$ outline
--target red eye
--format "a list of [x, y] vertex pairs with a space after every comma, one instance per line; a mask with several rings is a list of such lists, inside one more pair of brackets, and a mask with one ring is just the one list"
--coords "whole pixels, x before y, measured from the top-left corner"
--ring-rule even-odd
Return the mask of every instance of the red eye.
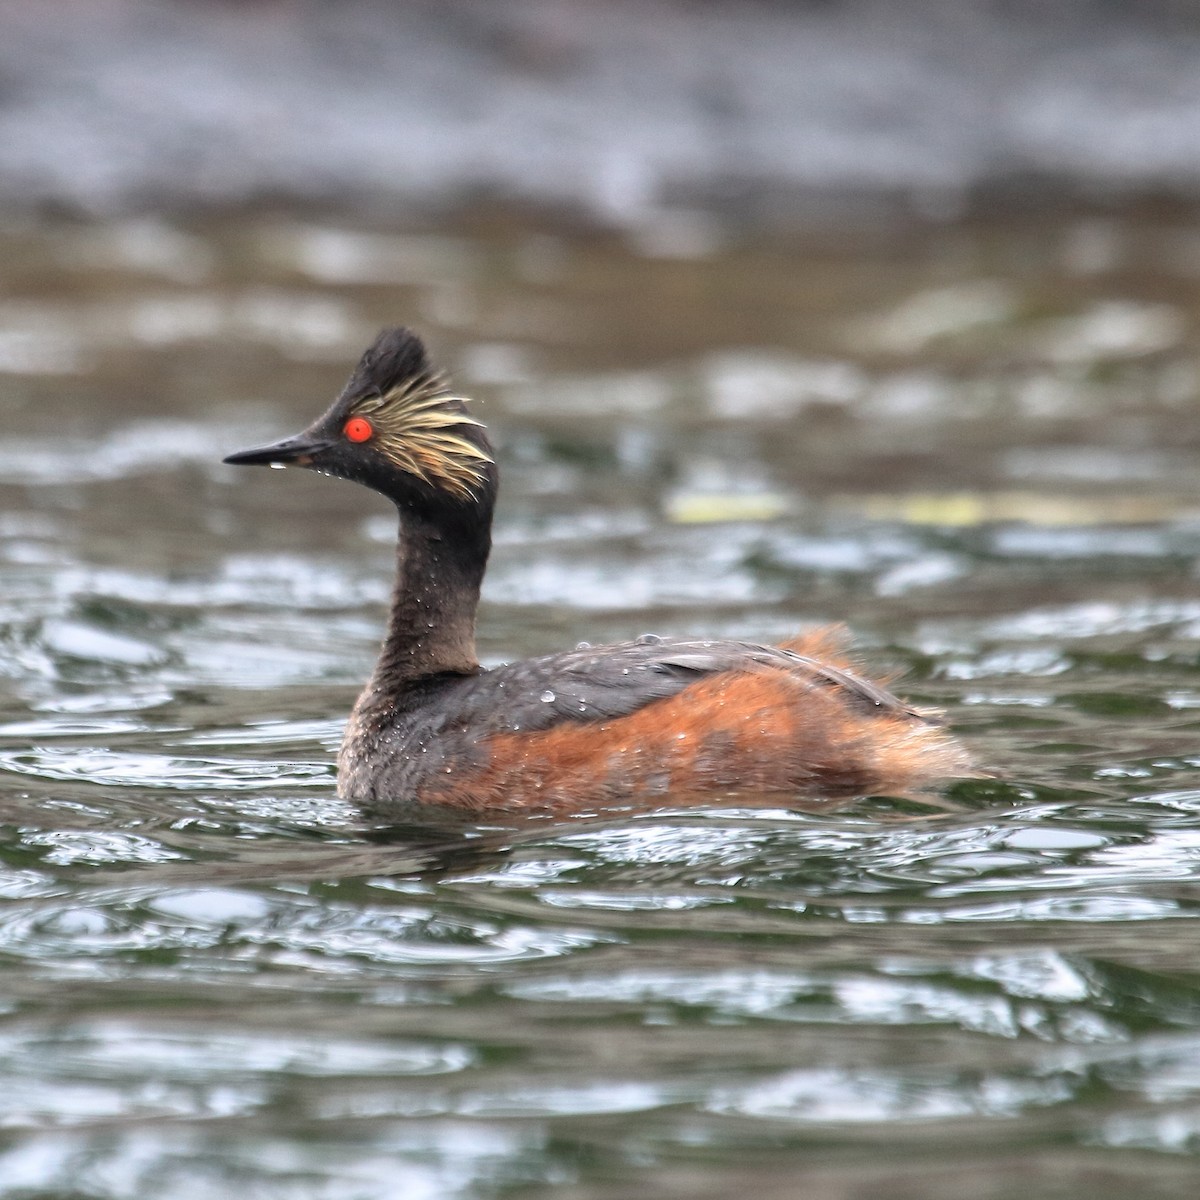
[[350, 417], [343, 427], [344, 436], [350, 441], [356, 443], [361, 443], [370, 439], [374, 433], [374, 429], [369, 420], [360, 416]]

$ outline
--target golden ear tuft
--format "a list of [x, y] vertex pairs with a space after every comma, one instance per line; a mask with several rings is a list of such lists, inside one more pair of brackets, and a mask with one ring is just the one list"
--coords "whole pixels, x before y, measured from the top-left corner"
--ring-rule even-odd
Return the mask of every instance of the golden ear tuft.
[[485, 466], [493, 461], [489, 453], [458, 431], [464, 428], [483, 424], [464, 411], [465, 398], [448, 394], [444, 377], [431, 371], [403, 381], [382, 394], [372, 394], [355, 403], [351, 410], [355, 415], [368, 416], [376, 432], [374, 445], [399, 468], [463, 500], [472, 498], [486, 477]]

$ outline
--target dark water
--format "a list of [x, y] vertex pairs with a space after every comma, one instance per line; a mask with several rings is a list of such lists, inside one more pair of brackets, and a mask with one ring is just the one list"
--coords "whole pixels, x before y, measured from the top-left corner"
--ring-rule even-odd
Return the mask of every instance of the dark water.
[[[922, 231], [861, 229], [762, 244], [689, 222], [648, 245], [498, 222], [401, 236], [264, 217], [186, 229], [157, 224], [10, 228], [0, 236], [0, 558], [0, 895], [0, 1195], [19, 1197], [697, 1197], [1192, 1197], [1200, 1175], [1200, 997], [1195, 950], [1200, 899], [1200, 412], [1197, 369], [1200, 240], [1184, 215], [1139, 213]], [[334, 794], [332, 760], [343, 717], [371, 661], [390, 579], [392, 523], [386, 504], [349, 484], [220, 466], [224, 452], [297, 429], [323, 407], [376, 327], [402, 319], [425, 331], [502, 442], [503, 498], [480, 638], [487, 661], [650, 631], [772, 638], [829, 619], [847, 621], [867, 662], [903, 674], [907, 695], [939, 706], [999, 779], [956, 784], [938, 801], [866, 800], [837, 811], [678, 811], [509, 827], [370, 829]]]

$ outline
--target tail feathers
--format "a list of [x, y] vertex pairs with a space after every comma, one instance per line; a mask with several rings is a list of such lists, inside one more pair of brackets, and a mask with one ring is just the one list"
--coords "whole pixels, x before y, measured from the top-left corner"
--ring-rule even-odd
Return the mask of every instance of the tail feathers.
[[[993, 773], [979, 769], [963, 746], [945, 729], [940, 711], [929, 708], [915, 708], [908, 710], [922, 721], [895, 721], [890, 737], [880, 740], [877, 763], [880, 776], [897, 783], [927, 784], [931, 780], [938, 779], [991, 777]], [[846, 648], [851, 636], [844, 625], [836, 624], [807, 630], [779, 643], [780, 648], [889, 687], [901, 673], [866, 676]]]

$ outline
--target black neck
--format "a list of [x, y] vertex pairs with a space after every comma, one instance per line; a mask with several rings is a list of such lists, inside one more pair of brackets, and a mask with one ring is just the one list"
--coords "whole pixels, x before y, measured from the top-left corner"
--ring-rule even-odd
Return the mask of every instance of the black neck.
[[486, 521], [481, 527], [473, 522], [452, 523], [402, 509], [397, 556], [397, 574], [387, 629], [380, 656], [362, 698], [394, 703], [414, 680], [446, 673], [471, 674], [479, 670], [475, 647], [475, 621], [480, 589], [490, 547], [490, 530]]

